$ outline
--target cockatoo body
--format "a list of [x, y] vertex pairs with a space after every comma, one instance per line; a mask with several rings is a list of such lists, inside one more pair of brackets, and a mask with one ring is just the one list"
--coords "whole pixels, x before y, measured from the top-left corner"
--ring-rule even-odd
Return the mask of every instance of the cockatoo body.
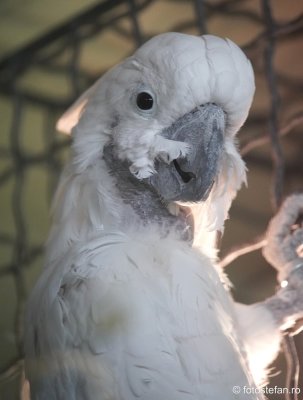
[[[222, 230], [232, 200], [245, 178], [245, 168], [235, 144], [235, 135], [247, 116], [254, 92], [254, 81], [251, 65], [240, 49], [230, 41], [211, 36], [197, 37], [169, 32], [153, 38], [127, 59], [104, 75], [59, 121], [58, 129], [73, 133], [72, 157], [61, 179], [54, 203], [54, 223], [48, 240], [45, 267], [29, 300], [25, 335], [26, 367], [33, 400], [83, 399], [88, 400], [151, 400], [262, 399], [262, 394], [254, 390], [264, 377], [264, 370], [275, 355], [279, 346], [278, 329], [269, 311], [261, 306], [237, 306], [230, 296], [227, 279], [216, 266], [215, 234]], [[233, 386], [252, 388], [249, 393], [233, 393]]]

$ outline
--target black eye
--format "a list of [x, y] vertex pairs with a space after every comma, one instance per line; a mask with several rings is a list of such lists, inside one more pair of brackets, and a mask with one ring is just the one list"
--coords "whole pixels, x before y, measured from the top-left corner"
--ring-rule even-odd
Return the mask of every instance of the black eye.
[[141, 92], [137, 95], [136, 102], [137, 106], [142, 110], [148, 110], [152, 109], [154, 101], [152, 95], [146, 92]]

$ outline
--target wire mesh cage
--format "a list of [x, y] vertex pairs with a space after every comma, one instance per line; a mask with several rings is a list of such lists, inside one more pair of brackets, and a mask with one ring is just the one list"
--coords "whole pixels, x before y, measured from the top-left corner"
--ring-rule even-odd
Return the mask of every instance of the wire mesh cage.
[[[240, 45], [252, 62], [256, 76], [257, 89], [254, 103], [248, 120], [239, 136], [241, 152], [249, 168], [248, 189], [242, 191], [235, 202], [222, 244], [222, 266], [230, 265], [229, 272], [236, 289], [235, 298], [247, 303], [265, 298], [275, 290], [275, 274], [258, 253], [263, 243], [263, 233], [270, 217], [280, 204], [286, 194], [302, 189], [303, 159], [301, 153], [303, 146], [302, 132], [303, 112], [302, 94], [303, 86], [303, 6], [300, 1], [266, 0], [106, 0], [92, 3], [88, 8], [70, 12], [70, 17], [17, 48], [6, 48], [2, 51], [0, 63], [0, 94], [1, 116], [0, 155], [0, 197], [1, 201], [0, 230], [1, 356], [0, 399], [19, 398], [23, 364], [23, 350], [22, 346], [24, 305], [43, 263], [43, 245], [47, 236], [50, 201], [64, 162], [68, 156], [70, 138], [55, 133], [55, 121], [78, 95], [110, 67], [133, 52], [135, 48], [157, 33], [168, 31], [175, 31], [195, 34], [208, 33], [230, 38]], [[290, 370], [289, 386], [297, 365], [294, 357], [281, 358], [275, 370]], [[285, 387], [284, 374], [271, 380]], [[48, 14], [47, 3], [42, 1], [43, 7], [37, 17]], [[299, 357], [303, 342], [298, 334], [296, 341]], [[5, 2], [0, 6], [3, 10], [2, 19], [7, 18]], [[55, 3], [55, 14], [60, 16], [60, 3]], [[237, 251], [229, 252], [237, 244]], [[275, 394], [274, 399], [285, 398]]]

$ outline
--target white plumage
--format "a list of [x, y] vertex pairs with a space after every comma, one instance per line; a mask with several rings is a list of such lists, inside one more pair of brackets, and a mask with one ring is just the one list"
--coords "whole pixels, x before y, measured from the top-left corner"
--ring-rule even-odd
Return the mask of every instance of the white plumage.
[[[246, 118], [254, 92], [254, 81], [251, 65], [240, 49], [230, 41], [211, 36], [196, 37], [177, 33], [159, 35], [149, 41], [132, 56], [105, 74], [59, 121], [58, 129], [68, 132], [73, 131], [72, 157], [61, 179], [54, 203], [54, 221], [47, 247], [45, 267], [29, 301], [25, 334], [26, 368], [33, 400], [83, 399], [88, 400], [151, 400], [262, 399], [262, 394], [233, 394], [233, 386], [253, 388], [265, 378], [264, 370], [276, 354], [279, 346], [279, 333], [270, 313], [264, 306], [236, 306], [229, 293], [227, 281], [215, 264], [215, 231], [222, 230], [232, 200], [245, 178], [245, 168], [234, 141], [234, 136]], [[181, 180], [183, 160], [191, 157], [200, 146], [197, 138], [194, 146], [191, 142], [191, 129], [187, 139], [180, 139], [185, 115], [194, 116], [202, 125], [205, 114], [204, 136], [211, 129], [224, 132], [215, 175], [202, 202], [194, 198], [191, 205], [195, 220], [194, 245], [180, 234], [179, 227], [184, 221], [182, 203], [189, 186]], [[144, 92], [152, 96], [153, 108], [143, 110], [136, 104], [137, 94]], [[169, 198], [170, 180], [160, 181], [163, 172], [177, 182], [173, 190], [181, 190], [179, 197]], [[182, 166], [178, 174], [170, 169], [175, 160]], [[171, 139], [167, 132], [177, 132], [175, 139]], [[194, 169], [198, 181], [197, 171], [207, 174], [205, 166], [203, 171]], [[259, 355], [264, 353], [266, 357], [263, 361]], [[185, 232], [192, 228], [188, 223]]]

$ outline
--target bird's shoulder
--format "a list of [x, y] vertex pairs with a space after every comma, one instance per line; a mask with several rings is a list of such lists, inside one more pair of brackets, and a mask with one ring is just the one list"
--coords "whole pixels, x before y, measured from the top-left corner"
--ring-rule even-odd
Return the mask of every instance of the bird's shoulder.
[[[113, 234], [99, 237], [70, 251], [53, 270], [45, 268], [31, 303], [36, 305], [31, 311], [31, 338], [34, 355], [46, 354], [49, 348], [58, 350], [54, 364], [66, 368], [68, 364], [85, 365], [87, 369], [85, 376], [92, 384], [101, 385], [128, 393], [128, 398], [136, 398], [148, 393], [160, 398], [160, 393], [171, 393], [172, 399], [184, 398], [184, 392], [195, 396], [193, 386], [200, 387], [205, 379], [210, 381], [219, 374], [232, 381], [234, 376], [229, 377], [230, 365], [238, 366], [233, 374], [241, 377], [237, 346], [230, 343], [233, 338], [233, 323], [230, 314], [229, 299], [210, 260], [184, 244], [171, 239], [146, 238]], [[119, 386], [111, 381], [119, 375]], [[224, 351], [228, 353], [228, 357], [220, 357]]]

